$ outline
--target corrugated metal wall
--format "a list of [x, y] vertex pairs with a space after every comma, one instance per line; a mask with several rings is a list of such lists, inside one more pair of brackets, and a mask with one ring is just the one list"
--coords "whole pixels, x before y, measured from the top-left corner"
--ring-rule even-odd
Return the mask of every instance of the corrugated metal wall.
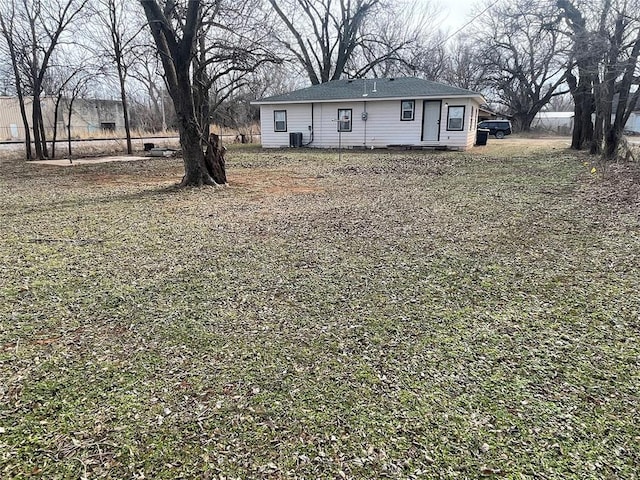
[[[0, 140], [17, 140], [24, 139], [24, 128], [17, 98], [9, 97], [0, 97]], [[27, 110], [27, 114], [31, 116], [31, 99], [25, 99]]]
[[[98, 132], [109, 131], [124, 131], [122, 102], [113, 100], [98, 100], [76, 99], [73, 103], [73, 108], [71, 118], [71, 137], [88, 137]], [[14, 97], [0, 97], [0, 141], [25, 140], [24, 127], [20, 112], [18, 99]], [[53, 138], [55, 99], [49, 97], [42, 99], [43, 114], [47, 139]], [[68, 101], [64, 98], [60, 104], [58, 112], [57, 139], [66, 138], [67, 134], [66, 126], [68, 118]], [[32, 98], [25, 99], [28, 120], [31, 128], [32, 104]]]

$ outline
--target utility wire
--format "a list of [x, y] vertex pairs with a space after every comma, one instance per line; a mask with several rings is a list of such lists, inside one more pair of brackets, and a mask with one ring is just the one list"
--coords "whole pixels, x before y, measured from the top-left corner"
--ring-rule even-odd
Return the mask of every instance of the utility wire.
[[439, 44], [437, 48], [439, 48], [452, 38], [462, 31], [474, 22], [485, 13], [492, 8], [502, 0], [496, 0], [477, 14], [470, 20], [461, 27], [454, 32], [448, 36]]

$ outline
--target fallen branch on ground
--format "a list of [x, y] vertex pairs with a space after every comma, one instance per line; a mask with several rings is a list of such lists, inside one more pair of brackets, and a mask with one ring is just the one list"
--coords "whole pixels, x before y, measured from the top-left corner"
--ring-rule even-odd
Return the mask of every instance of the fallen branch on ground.
[[105, 242], [101, 239], [71, 239], [49, 238], [32, 238], [28, 240], [31, 243], [69, 243], [81, 245], [100, 243]]

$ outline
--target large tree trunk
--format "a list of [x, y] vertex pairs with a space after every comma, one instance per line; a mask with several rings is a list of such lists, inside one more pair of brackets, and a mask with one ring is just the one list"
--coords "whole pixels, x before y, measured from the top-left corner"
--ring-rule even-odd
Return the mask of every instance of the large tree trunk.
[[177, 71], [177, 85], [170, 87], [170, 93], [174, 102], [179, 125], [180, 141], [182, 149], [185, 173], [180, 186], [195, 186], [225, 184], [227, 179], [224, 173], [224, 160], [212, 156], [210, 169], [208, 168], [202, 146], [202, 132], [197, 118], [192, 96], [192, 91], [187, 71]]
[[582, 119], [583, 102], [581, 93], [578, 86], [578, 80], [571, 72], [567, 72], [567, 80], [574, 103], [574, 124], [572, 134], [571, 148], [577, 150], [581, 150], [581, 144], [580, 140], [583, 126]]
[[564, 11], [573, 34], [573, 49], [575, 60], [575, 65], [578, 70], [578, 80], [569, 70], [566, 75], [574, 102], [574, 126], [571, 149], [581, 150], [591, 145], [594, 137], [594, 131], [592, 117], [595, 107], [593, 91], [593, 86], [598, 70], [598, 56], [590, 52], [595, 48], [591, 43], [591, 39], [586, 27], [586, 22], [581, 12], [568, 0], [556, 0], [557, 5]]
[[191, 122], [186, 124], [188, 128], [185, 128], [185, 123], [180, 120], [179, 124], [180, 138], [180, 142], [182, 149], [185, 174], [180, 185], [185, 186], [222, 185], [227, 184], [225, 169], [224, 152], [223, 148], [219, 146], [216, 135], [211, 135], [217, 139], [205, 142], [207, 146], [206, 155], [203, 151], [199, 129], [195, 122]]
[[[212, 162], [208, 169], [202, 145], [207, 144], [208, 139], [202, 140], [203, 127], [199, 122], [198, 112], [201, 107], [198, 101], [194, 102], [194, 94], [189, 73], [192, 66], [194, 49], [200, 22], [200, 0], [189, 1], [182, 27], [183, 35], [180, 39], [157, 2], [152, 0], [140, 0], [148, 20], [150, 28], [164, 68], [167, 86], [175, 108], [178, 121], [185, 173], [180, 186], [197, 186], [223, 184], [227, 182], [224, 173], [224, 159], [220, 156], [212, 156]], [[166, 12], [175, 14], [175, 10]]]
[[575, 121], [580, 123], [581, 127], [579, 131], [578, 144], [574, 148], [581, 150], [591, 143], [594, 137], [594, 127], [592, 117], [594, 109], [594, 101], [589, 84], [590, 84], [589, 79], [584, 82], [580, 81], [584, 85], [579, 86], [580, 92], [579, 96], [577, 99], [580, 103], [579, 113], [577, 109], [574, 116], [576, 116]]
[[616, 156], [619, 144], [622, 137], [622, 129], [618, 130], [620, 129], [613, 127], [606, 131], [605, 139], [604, 154], [605, 159], [614, 159]]
[[179, 124], [180, 137], [185, 173], [180, 186], [191, 186], [216, 185], [215, 181], [209, 174], [205, 164], [205, 160], [200, 141], [200, 136], [196, 122], [180, 121]]
[[517, 131], [527, 132], [531, 130], [531, 125], [535, 117], [536, 113], [526, 112], [520, 112], [515, 114], [514, 115], [513, 120], [514, 126]]
[[33, 93], [32, 116], [34, 139], [36, 154], [36, 159], [45, 159], [49, 157], [46, 139], [46, 135], [42, 110], [42, 101], [40, 96], [42, 92], [42, 85], [38, 80], [35, 84]]
[[569, 84], [574, 103], [574, 126], [572, 136], [571, 148], [577, 150], [581, 150], [592, 144], [594, 130], [593, 127], [592, 114], [594, 110], [594, 101], [592, 91], [592, 82], [591, 75], [579, 67], [579, 81], [571, 74], [567, 74], [567, 80]]

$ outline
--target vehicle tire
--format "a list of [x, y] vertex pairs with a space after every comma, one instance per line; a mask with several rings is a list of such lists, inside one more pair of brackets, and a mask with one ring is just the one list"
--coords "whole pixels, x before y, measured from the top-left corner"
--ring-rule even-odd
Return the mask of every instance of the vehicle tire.
[[495, 135], [496, 139], [503, 139], [505, 136], [504, 132], [500, 130], [498, 132], [497, 130]]

